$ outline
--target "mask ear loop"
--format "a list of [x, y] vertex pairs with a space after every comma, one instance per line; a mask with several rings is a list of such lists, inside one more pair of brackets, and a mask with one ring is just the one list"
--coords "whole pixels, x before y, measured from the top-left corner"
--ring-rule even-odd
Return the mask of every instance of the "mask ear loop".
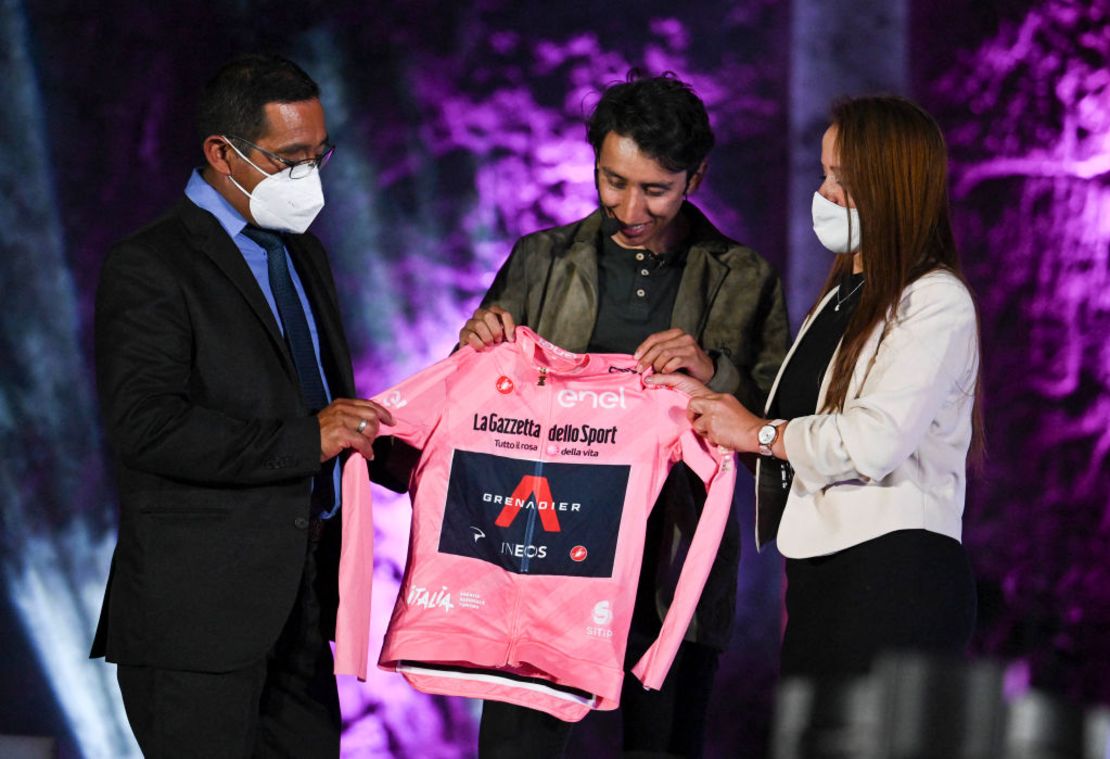
[[[838, 182], [844, 191], [845, 211], [848, 217], [848, 235], [847, 246], [849, 255], [858, 252], [862, 238], [861, 230], [855, 228], [861, 226], [861, 222], [853, 225], [853, 218], [858, 219], [858, 209], [853, 204], [849, 190], [844, 184], [842, 180], [838, 177]], [[857, 241], [853, 248], [853, 241], [854, 237]], [[855, 210], [855, 215], [851, 212]]]
[[[265, 176], [268, 177], [274, 176], [274, 174], [269, 174], [263, 170], [238, 149], [230, 139], [223, 135], [221, 135], [221, 139], [223, 139], [227, 145], [231, 147], [240, 157], [254, 168]], [[233, 182], [236, 181], [232, 179]]]
[[617, 233], [620, 229], [620, 221], [613, 216], [610, 216], [601, 199], [599, 172], [597, 163], [595, 161], [594, 172], [594, 178], [595, 190], [597, 194], [599, 208], [601, 212], [601, 235], [606, 238], [611, 237]]

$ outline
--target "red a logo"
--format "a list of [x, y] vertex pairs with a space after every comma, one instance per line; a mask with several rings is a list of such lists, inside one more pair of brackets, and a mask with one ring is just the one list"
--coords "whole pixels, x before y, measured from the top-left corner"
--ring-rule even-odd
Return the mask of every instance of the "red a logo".
[[560, 532], [560, 527], [557, 516], [554, 511], [555, 505], [547, 478], [542, 476], [524, 475], [494, 522], [499, 527], [507, 527], [511, 525], [523, 507], [532, 499], [539, 513], [542, 525], [545, 531], [552, 532]]

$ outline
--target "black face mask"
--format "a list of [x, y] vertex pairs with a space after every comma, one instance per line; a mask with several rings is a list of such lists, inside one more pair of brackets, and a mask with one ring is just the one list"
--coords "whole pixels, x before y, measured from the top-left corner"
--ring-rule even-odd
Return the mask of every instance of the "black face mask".
[[595, 189], [598, 197], [598, 203], [602, 214], [601, 229], [602, 236], [606, 238], [611, 237], [619, 231], [621, 226], [619, 220], [612, 216], [604, 206], [601, 200], [600, 192], [599, 173], [596, 163], [594, 170]]
[[[595, 190], [597, 193], [599, 207], [602, 213], [601, 232], [604, 237], [611, 237], [617, 233], [620, 229], [620, 223], [615, 217], [611, 216], [601, 201], [600, 190], [599, 171], [595, 162], [594, 174]], [[688, 171], [684, 192], [684, 198], [688, 191], [693, 175]]]

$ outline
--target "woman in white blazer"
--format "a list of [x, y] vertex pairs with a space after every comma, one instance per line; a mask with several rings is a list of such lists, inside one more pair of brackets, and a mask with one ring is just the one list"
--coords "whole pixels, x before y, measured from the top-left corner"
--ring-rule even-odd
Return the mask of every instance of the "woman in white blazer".
[[920, 107], [899, 97], [866, 97], [836, 102], [820, 148], [824, 178], [813, 199], [814, 230], [823, 244], [837, 254], [829, 277], [783, 365], [761, 416], [748, 411], [731, 396], [712, 393], [694, 380], [674, 375], [648, 379], [691, 392], [689, 412], [696, 429], [714, 443], [739, 451], [762, 453], [757, 464], [757, 545], [775, 538], [787, 562], [787, 620], [782, 653], [782, 674], [816, 677], [849, 676], [867, 672], [875, 655], [887, 648], [963, 652], [975, 626], [974, 580], [960, 539], [969, 450], [979, 451], [981, 437], [977, 401], [979, 355], [977, 310], [962, 275], [949, 220], [946, 147], [939, 127]]

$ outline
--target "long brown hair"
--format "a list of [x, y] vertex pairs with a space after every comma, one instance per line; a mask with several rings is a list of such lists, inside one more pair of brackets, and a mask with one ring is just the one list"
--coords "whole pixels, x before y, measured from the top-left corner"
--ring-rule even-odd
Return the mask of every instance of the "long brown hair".
[[[859, 212], [862, 257], [866, 279], [857, 308], [846, 329], [830, 377], [824, 412], [842, 412], [852, 374], [866, 341], [876, 328], [886, 329], [908, 285], [930, 271], [943, 268], [965, 283], [950, 222], [947, 151], [942, 133], [934, 119], [915, 103], [895, 95], [838, 99], [831, 111], [841, 182]], [[838, 255], [823, 289], [822, 297], [852, 272], [852, 255]], [[977, 376], [973, 417], [972, 458], [978, 461], [983, 451], [983, 434]]]

